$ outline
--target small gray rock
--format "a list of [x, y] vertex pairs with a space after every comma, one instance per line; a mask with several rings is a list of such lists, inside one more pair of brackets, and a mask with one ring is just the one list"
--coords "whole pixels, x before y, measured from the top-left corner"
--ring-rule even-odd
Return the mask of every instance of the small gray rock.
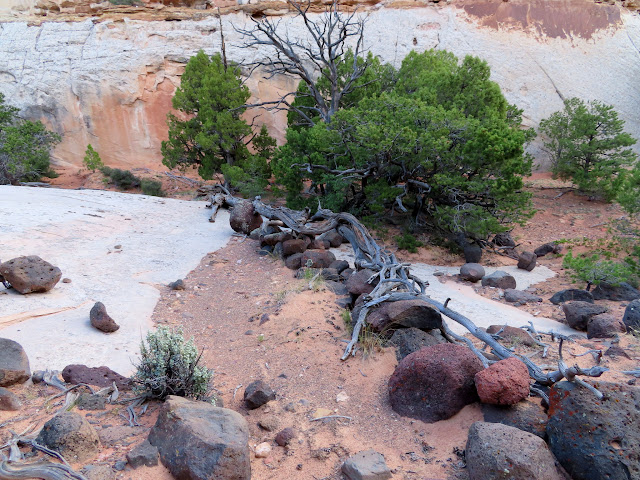
[[419, 350], [420, 348], [446, 342], [422, 330], [413, 327], [411, 328], [402, 328], [395, 331], [390, 340], [389, 343], [396, 347], [396, 357], [398, 362], [410, 354]]
[[106, 398], [105, 396], [89, 394], [90, 393], [82, 393], [76, 401], [76, 404], [80, 410], [106, 410]]
[[373, 450], [368, 450], [357, 453], [345, 461], [341, 469], [343, 474], [350, 480], [386, 480], [392, 478], [391, 473], [385, 461], [383, 455]]
[[0, 386], [9, 386], [18, 383], [22, 383], [28, 380], [31, 375], [28, 357], [20, 344], [12, 340], [4, 338], [0, 338]]
[[181, 279], [179, 279], [175, 281], [168, 284], [168, 287], [172, 289], [173, 290], [183, 290], [185, 289], [185, 285], [183, 280]]
[[143, 465], [149, 467], [158, 465], [158, 457], [159, 453], [157, 447], [150, 444], [148, 440], [146, 440], [138, 445], [126, 455], [127, 461], [131, 467], [135, 469]]

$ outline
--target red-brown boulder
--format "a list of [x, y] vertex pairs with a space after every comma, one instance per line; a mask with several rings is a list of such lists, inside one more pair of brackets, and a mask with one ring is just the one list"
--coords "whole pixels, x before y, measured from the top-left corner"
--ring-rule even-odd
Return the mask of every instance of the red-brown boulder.
[[440, 344], [422, 348], [404, 358], [399, 364], [389, 380], [388, 385], [391, 407], [399, 414], [431, 423], [449, 418], [457, 413], [466, 405], [478, 400], [474, 382], [474, 375], [483, 369], [482, 363], [467, 347], [451, 344]]
[[530, 380], [528, 369], [524, 363], [516, 358], [512, 357], [507, 359], [502, 360], [475, 374], [475, 383], [481, 402], [496, 405], [513, 405], [528, 397]]

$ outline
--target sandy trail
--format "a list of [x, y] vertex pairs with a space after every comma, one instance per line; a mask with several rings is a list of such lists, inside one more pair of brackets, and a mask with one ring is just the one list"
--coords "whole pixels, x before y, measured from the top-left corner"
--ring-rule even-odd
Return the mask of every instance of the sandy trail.
[[[411, 263], [411, 272], [421, 279], [430, 282], [426, 293], [435, 300], [443, 302], [450, 297], [449, 307], [457, 312], [470, 318], [477, 326], [485, 328], [493, 324], [521, 327], [532, 321], [537, 330], [544, 332], [552, 331], [568, 335], [579, 333], [566, 325], [551, 319], [532, 315], [515, 307], [491, 300], [476, 293], [470, 286], [450, 281], [442, 283], [434, 273], [439, 272], [449, 275], [459, 274], [459, 267], [441, 267], [418, 263]], [[514, 266], [485, 267], [486, 274], [490, 274], [497, 270], [504, 270], [516, 279], [517, 289], [522, 290], [553, 277], [555, 273], [545, 266], [539, 265], [531, 273]], [[347, 260], [353, 265], [354, 256], [350, 248], [343, 246], [339, 249], [333, 249], [337, 258]], [[452, 320], [448, 320], [449, 327], [458, 334], [468, 333], [465, 328]]]
[[[194, 202], [96, 190], [71, 190], [0, 186], [0, 253], [3, 261], [22, 255], [37, 255], [59, 267], [71, 283], [60, 283], [47, 294], [22, 295], [0, 286], [0, 336], [16, 340], [25, 348], [33, 369], [61, 369], [72, 363], [82, 363], [92, 366], [106, 365], [125, 375], [132, 372], [141, 339], [152, 326], [150, 318], [159, 297], [159, 288], [176, 279], [185, 277], [205, 255], [226, 245], [232, 233], [226, 211], [221, 211], [219, 220], [214, 225], [207, 221], [209, 213], [204, 202]], [[121, 328], [113, 334], [103, 334], [89, 325], [89, 311], [96, 301], [102, 301]]]

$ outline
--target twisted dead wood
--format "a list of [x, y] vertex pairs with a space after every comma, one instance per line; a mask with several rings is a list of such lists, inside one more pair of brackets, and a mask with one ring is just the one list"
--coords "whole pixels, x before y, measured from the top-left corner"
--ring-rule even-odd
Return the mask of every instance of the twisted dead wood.
[[[376, 272], [367, 282], [371, 284], [378, 281], [372, 292], [366, 296], [353, 329], [352, 336], [341, 359], [345, 360], [354, 354], [361, 330], [366, 324], [366, 317], [371, 309], [384, 302], [419, 299], [438, 309], [440, 313], [464, 327], [475, 337], [488, 345], [496, 356], [501, 359], [516, 357], [527, 366], [530, 377], [540, 385], [549, 386], [565, 378], [569, 381], [577, 383], [593, 391], [601, 398], [602, 394], [577, 376], [598, 377], [609, 369], [597, 365], [589, 369], [582, 369], [576, 365], [568, 367], [562, 358], [561, 343], [558, 370], [546, 373], [537, 365], [528, 358], [514, 353], [499, 343], [494, 337], [475, 325], [469, 318], [428, 297], [425, 292], [428, 284], [411, 274], [409, 263], [400, 263], [394, 255], [381, 249], [365, 227], [355, 216], [347, 213], [337, 213], [321, 208], [311, 217], [309, 210], [297, 211], [282, 207], [272, 207], [265, 204], [257, 197], [252, 202], [255, 211], [272, 222], [274, 221], [301, 235], [319, 235], [335, 228], [351, 244], [355, 255], [355, 267], [360, 268], [367, 268]], [[211, 194], [209, 207], [214, 209], [211, 220], [215, 222], [215, 214], [220, 207], [233, 207], [243, 200], [231, 195], [226, 191]], [[485, 367], [489, 364], [486, 358], [473, 344], [469, 339], [455, 335], [443, 321], [443, 334], [448, 338], [454, 337], [458, 341], [466, 344], [482, 362]]]

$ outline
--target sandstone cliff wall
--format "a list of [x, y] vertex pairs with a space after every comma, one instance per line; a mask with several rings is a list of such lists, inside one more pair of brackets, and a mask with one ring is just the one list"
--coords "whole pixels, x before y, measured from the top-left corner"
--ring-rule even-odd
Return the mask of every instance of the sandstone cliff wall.
[[[165, 117], [187, 59], [201, 48], [210, 53], [220, 50], [219, 20], [204, 10], [193, 19], [161, 21], [128, 17], [88, 17], [80, 21], [46, 21], [38, 25], [22, 21], [0, 22], [0, 91], [29, 118], [41, 118], [65, 137], [54, 153], [57, 163], [80, 165], [88, 142], [94, 146], [108, 165], [131, 167], [160, 165], [159, 142], [166, 137]], [[429, 5], [417, 8], [390, 8], [378, 5], [368, 11], [366, 42], [369, 49], [384, 60], [398, 64], [410, 50], [447, 49], [459, 56], [470, 54], [484, 58], [491, 64], [493, 79], [499, 83], [508, 99], [523, 109], [526, 125], [535, 127], [545, 117], [562, 107], [562, 97], [577, 96], [613, 104], [627, 123], [627, 130], [640, 139], [640, 15], [617, 5], [596, 4], [588, 0], [524, 1], [478, 0], [474, 2]], [[235, 61], [252, 61], [269, 53], [241, 47], [243, 41], [232, 28], [250, 23], [246, 12], [231, 12], [222, 16], [228, 54]], [[265, 100], [294, 87], [291, 78], [266, 80], [256, 77], [248, 83], [255, 96]], [[264, 112], [262, 119], [280, 139], [284, 133], [283, 117]], [[286, 17], [281, 18], [291, 36], [305, 34], [300, 24]], [[10, 0], [22, 5], [29, 0]], [[540, 153], [534, 144], [533, 153]]]

